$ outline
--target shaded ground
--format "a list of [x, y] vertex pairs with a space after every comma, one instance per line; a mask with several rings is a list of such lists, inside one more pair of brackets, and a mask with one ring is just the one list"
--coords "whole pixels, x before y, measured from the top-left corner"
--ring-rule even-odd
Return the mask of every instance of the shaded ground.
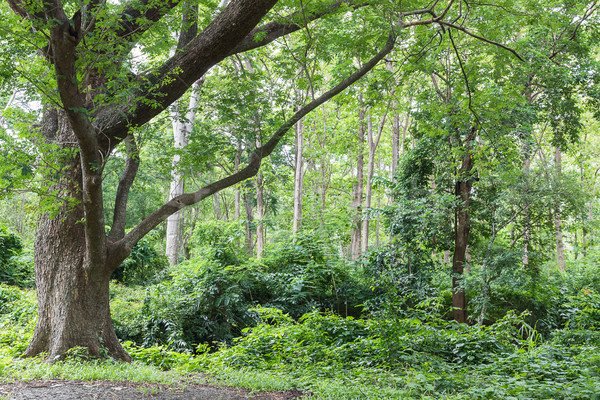
[[156, 400], [246, 400], [289, 400], [302, 398], [302, 392], [294, 389], [280, 392], [250, 392], [242, 389], [194, 384], [183, 384], [179, 386], [168, 386], [152, 384], [144, 384], [124, 382], [49, 380], [33, 380], [33, 381], [10, 383], [0, 383], [0, 400], [135, 400], [139, 399]]

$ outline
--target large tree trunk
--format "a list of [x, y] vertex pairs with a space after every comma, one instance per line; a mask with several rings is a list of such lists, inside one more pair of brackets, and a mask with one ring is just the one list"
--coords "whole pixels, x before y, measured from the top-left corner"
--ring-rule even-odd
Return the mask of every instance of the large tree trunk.
[[[32, 357], [46, 352], [49, 361], [56, 361], [70, 348], [78, 346], [87, 347], [90, 356], [108, 355], [116, 359], [130, 361], [130, 357], [122, 348], [113, 329], [109, 303], [109, 282], [112, 272], [120, 261], [104, 257], [102, 263], [94, 262], [95, 258], [89, 256], [89, 246], [86, 242], [85, 221], [82, 198], [85, 202], [81, 189], [83, 177], [80, 158], [78, 154], [70, 160], [62, 160], [68, 166], [60, 171], [58, 181], [54, 181], [51, 191], [56, 190], [63, 201], [57, 213], [46, 212], [40, 216], [35, 241], [35, 275], [38, 304], [38, 316], [33, 338], [24, 355]], [[75, 140], [64, 113], [50, 109], [45, 112], [42, 126], [44, 137], [64, 148], [70, 148]]]
[[123, 349], [114, 331], [110, 314], [109, 297], [109, 281], [112, 270], [93, 268], [85, 262], [85, 237], [81, 220], [83, 213], [80, 207], [52, 218], [47, 214], [42, 215], [38, 228], [35, 244], [35, 269], [38, 304], [38, 316], [33, 339], [26, 351], [24, 356], [33, 356], [46, 352], [50, 361], [58, 360], [68, 349], [78, 346], [87, 347], [90, 356], [102, 356], [107, 355], [120, 360], [131, 361], [130, 357]]

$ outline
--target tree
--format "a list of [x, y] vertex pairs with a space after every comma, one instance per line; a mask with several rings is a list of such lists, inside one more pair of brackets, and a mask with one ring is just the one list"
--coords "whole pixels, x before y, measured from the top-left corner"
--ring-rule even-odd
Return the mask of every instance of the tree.
[[[306, 115], [363, 77], [391, 52], [398, 36], [407, 41], [414, 35], [438, 36], [437, 30], [426, 30], [431, 25], [470, 33], [463, 27], [447, 21], [464, 15], [454, 0], [408, 9], [386, 1], [371, 1], [357, 5], [350, 1], [318, 1], [310, 8], [287, 1], [267, 0], [234, 0], [221, 10], [212, 2], [202, 3], [198, 26], [205, 27], [169, 58], [161, 54], [169, 48], [155, 41], [155, 36], [164, 37], [171, 20], [179, 21], [179, 1], [166, 2], [136, 1], [124, 5], [92, 0], [79, 8], [76, 4], [52, 0], [38, 4], [17, 0], [7, 0], [15, 15], [9, 16], [5, 8], [1, 10], [18, 38], [32, 35], [29, 59], [35, 60], [36, 86], [43, 99], [43, 116], [36, 128], [39, 134], [33, 142], [37, 146], [54, 149], [51, 168], [43, 172], [49, 184], [48, 190], [61, 201], [41, 216], [35, 244], [35, 263], [39, 314], [33, 338], [25, 354], [31, 356], [46, 352], [50, 360], [60, 358], [70, 347], [81, 346], [88, 348], [91, 355], [107, 354], [118, 359], [130, 359], [119, 343], [112, 326], [109, 303], [109, 278], [137, 242], [171, 215], [212, 195], [256, 175], [263, 159], [273, 152], [287, 132]], [[180, 98], [213, 67], [228, 57], [269, 45], [280, 37], [294, 33], [310, 22], [336, 14], [334, 29], [348, 28], [336, 45], [341, 50], [350, 36], [359, 38], [362, 65], [356, 68], [342, 62], [333, 75], [335, 81], [290, 116], [274, 120], [271, 132], [256, 145], [252, 142], [245, 166], [193, 192], [179, 195], [159, 207], [126, 233], [125, 224], [128, 196], [137, 172], [136, 137], [138, 131]], [[116, 194], [113, 218], [109, 232], [105, 231], [103, 187], [103, 171], [107, 160], [123, 148], [127, 148], [128, 158]], [[143, 73], [131, 55], [144, 48], [147, 68]], [[359, 25], [347, 17], [360, 12], [364, 13]], [[291, 9], [298, 10], [283, 17]]]
[[[139, 240], [174, 213], [215, 193], [255, 175], [263, 159], [271, 153], [288, 130], [305, 115], [361, 78], [392, 50], [396, 35], [390, 34], [386, 44], [362, 67], [301, 108], [251, 153], [245, 167], [192, 193], [182, 194], [165, 203], [126, 234], [125, 227], [127, 198], [136, 174], [135, 132], [178, 99], [213, 66], [229, 56], [269, 44], [277, 38], [300, 29], [302, 24], [346, 6], [345, 1], [321, 5], [317, 9], [293, 13], [282, 21], [275, 20], [259, 26], [260, 22], [278, 2], [274, 0], [236, 0], [213, 16], [211, 7], [204, 7], [205, 28], [171, 57], [162, 60], [145, 72], [137, 73], [131, 67], [130, 54], [135, 47], [147, 39], [144, 34], [160, 27], [177, 7], [178, 2], [136, 2], [123, 6], [93, 1], [79, 9], [73, 4], [50, 0], [40, 5], [10, 0], [9, 4], [20, 22], [34, 33], [34, 44], [41, 48], [37, 62], [46, 69], [45, 82], [54, 89], [44, 98], [44, 113], [38, 129], [40, 138], [61, 151], [56, 160], [60, 173], [46, 171], [51, 191], [62, 199], [55, 209], [44, 213], [39, 223], [35, 247], [36, 278], [39, 314], [33, 339], [25, 353], [29, 357], [46, 352], [50, 360], [60, 358], [70, 347], [81, 346], [88, 348], [91, 355], [98, 355], [105, 351], [115, 359], [130, 360], [115, 335], [110, 316], [108, 283], [112, 273], [128, 255]], [[109, 233], [105, 232], [102, 167], [120, 143], [129, 143], [129, 158], [117, 191], [112, 222]], [[72, 19], [66, 15], [74, 11]]]

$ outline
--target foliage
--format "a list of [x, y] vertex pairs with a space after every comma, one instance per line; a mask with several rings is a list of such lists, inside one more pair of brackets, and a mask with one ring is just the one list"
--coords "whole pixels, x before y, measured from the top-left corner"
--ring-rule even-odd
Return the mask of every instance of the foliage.
[[119, 282], [130, 285], [139, 285], [147, 283], [157, 276], [167, 265], [166, 257], [155, 250], [151, 243], [151, 238], [143, 238], [134, 246], [129, 257], [112, 273], [112, 278]]
[[0, 283], [5, 283], [11, 285], [17, 285], [23, 287], [33, 285], [33, 265], [31, 255], [27, 253], [23, 254], [23, 245], [20, 237], [14, 233], [10, 232], [6, 227], [0, 224]]

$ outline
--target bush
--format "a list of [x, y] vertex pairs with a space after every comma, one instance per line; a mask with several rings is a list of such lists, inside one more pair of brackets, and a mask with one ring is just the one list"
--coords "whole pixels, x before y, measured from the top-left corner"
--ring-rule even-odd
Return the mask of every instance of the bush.
[[30, 287], [34, 285], [33, 262], [33, 256], [30, 252], [23, 253], [23, 246], [20, 237], [13, 233], [8, 231], [8, 229], [0, 225], [0, 283], [4, 283], [21, 287]]
[[161, 271], [167, 266], [167, 261], [166, 257], [155, 250], [150, 243], [150, 239], [144, 238], [139, 241], [133, 248], [129, 257], [112, 273], [112, 279], [125, 284], [132, 285], [140, 285], [150, 282]]

